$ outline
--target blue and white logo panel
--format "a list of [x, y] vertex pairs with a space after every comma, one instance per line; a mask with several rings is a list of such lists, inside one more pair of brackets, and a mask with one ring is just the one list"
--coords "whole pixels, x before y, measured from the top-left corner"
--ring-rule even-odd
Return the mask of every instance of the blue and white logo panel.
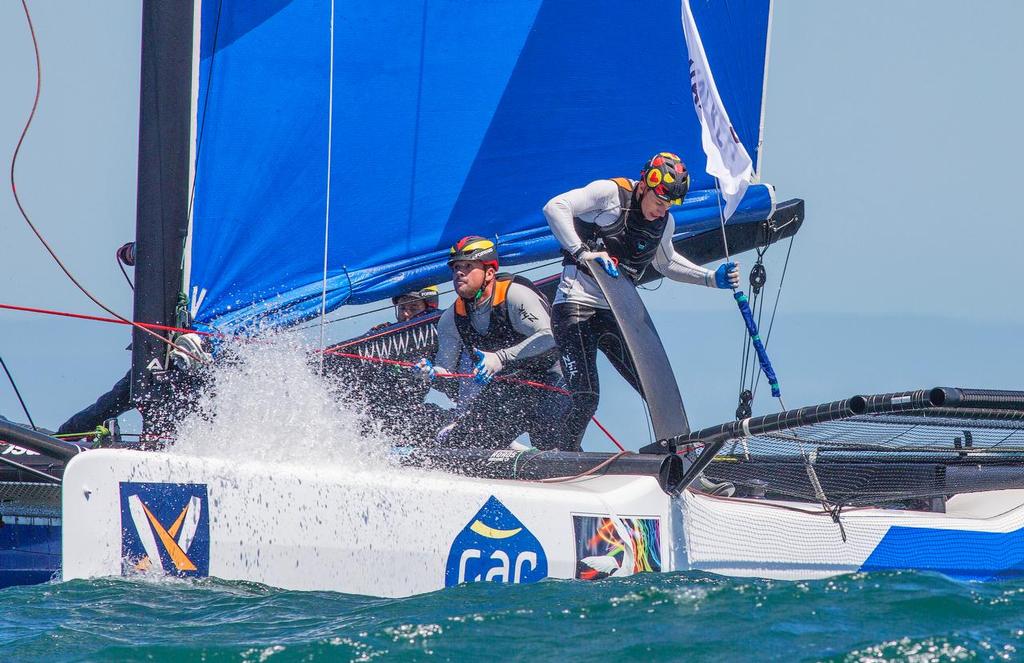
[[540, 581], [548, 576], [548, 560], [541, 543], [517, 517], [495, 497], [491, 496], [453, 541], [447, 558], [445, 574], [445, 586], [450, 587], [466, 582], [479, 582], [528, 583]]
[[127, 574], [136, 571], [154, 571], [188, 577], [205, 577], [209, 575], [210, 543], [207, 488], [204, 484], [153, 483], [120, 482], [123, 573]]

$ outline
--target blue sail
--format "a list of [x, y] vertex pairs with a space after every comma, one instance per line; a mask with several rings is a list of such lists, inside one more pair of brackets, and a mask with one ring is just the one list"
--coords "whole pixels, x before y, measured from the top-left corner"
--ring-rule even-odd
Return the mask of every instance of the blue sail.
[[[602, 177], [634, 177], [650, 154], [669, 149], [691, 162], [692, 188], [682, 207], [674, 211], [679, 236], [716, 229], [720, 218], [713, 180], [704, 172], [699, 127], [690, 98], [687, 56], [677, 0], [658, 0], [631, 7], [618, 2], [412, 0], [372, 3], [338, 0], [328, 0], [267, 1], [211, 0], [202, 3], [194, 193], [188, 286], [197, 323], [231, 329], [272, 311], [279, 324], [314, 316], [320, 309], [326, 240], [327, 308], [382, 299], [417, 285], [446, 280], [446, 249], [462, 235], [477, 234], [496, 238], [506, 265], [556, 257], [558, 248], [540, 210], [551, 196]], [[769, 0], [696, 0], [692, 5], [720, 90], [740, 139], [752, 155], [759, 147], [769, 10]], [[731, 224], [765, 218], [773, 207], [770, 189], [752, 185]]]

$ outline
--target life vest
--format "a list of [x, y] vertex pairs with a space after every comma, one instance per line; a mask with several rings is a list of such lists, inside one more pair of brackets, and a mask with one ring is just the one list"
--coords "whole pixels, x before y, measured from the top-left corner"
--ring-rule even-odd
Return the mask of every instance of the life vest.
[[[545, 295], [538, 290], [530, 280], [517, 275], [500, 273], [496, 276], [492, 291], [490, 318], [486, 331], [482, 334], [473, 327], [465, 299], [460, 298], [455, 301], [455, 324], [465, 349], [474, 348], [489, 352], [495, 352], [516, 345], [528, 337], [516, 331], [509, 317], [507, 295], [509, 287], [514, 283], [524, 286], [532, 290], [540, 299], [546, 312], [550, 313], [550, 306]], [[505, 369], [540, 374], [551, 370], [558, 360], [557, 347], [545, 353], [513, 362]]]
[[[654, 258], [668, 222], [668, 214], [651, 221], [646, 220], [638, 203], [633, 208], [633, 183], [625, 178], [611, 178], [617, 184], [620, 203], [620, 214], [612, 224], [605, 226], [584, 222], [578, 218], [574, 218], [575, 230], [585, 246], [590, 250], [605, 250], [618, 261], [618, 268], [636, 283]], [[582, 270], [589, 274], [589, 269], [586, 265], [578, 263], [573, 257], [563, 250], [565, 257], [563, 264], [575, 264]]]

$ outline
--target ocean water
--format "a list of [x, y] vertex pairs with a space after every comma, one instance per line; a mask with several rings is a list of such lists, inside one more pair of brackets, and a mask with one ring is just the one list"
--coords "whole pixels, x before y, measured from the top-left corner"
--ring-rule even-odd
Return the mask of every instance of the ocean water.
[[551, 660], [557, 657], [578, 660], [952, 661], [959, 660], [1016, 660], [1024, 646], [1024, 581], [983, 584], [957, 582], [937, 575], [917, 573], [856, 574], [805, 583], [729, 578], [702, 573], [650, 574], [600, 581], [546, 581], [531, 585], [476, 583], [404, 599], [380, 599], [325, 592], [292, 592], [252, 584], [215, 581], [108, 579], [62, 582], [0, 590], [0, 658], [6, 661], [369, 661]]
[[[891, 661], [1014, 660], [1024, 645], [1024, 580], [985, 584], [965, 583], [923, 572], [858, 574], [805, 583], [729, 578], [704, 573], [672, 573], [596, 581], [550, 580], [531, 585], [471, 584], [403, 599], [382, 599], [327, 592], [295, 592], [248, 583], [144, 577], [79, 580], [0, 590], [0, 661], [189, 661], [544, 660], [623, 661], [642, 660]], [[339, 404], [338, 388], [311, 375], [308, 347], [285, 339], [237, 348], [235, 361], [217, 370], [215, 387], [199, 401], [200, 413], [185, 423], [171, 452], [270, 463], [311, 458], [368, 472], [390, 464], [382, 450], [388, 445], [361, 427], [357, 411]]]

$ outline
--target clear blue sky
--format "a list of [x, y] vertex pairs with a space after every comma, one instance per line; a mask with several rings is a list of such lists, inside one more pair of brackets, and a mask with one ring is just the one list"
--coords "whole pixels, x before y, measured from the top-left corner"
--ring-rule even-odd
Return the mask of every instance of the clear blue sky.
[[[1024, 137], [1020, 130], [1023, 2], [827, 3], [809, 0], [776, 1], [769, 65], [763, 177], [778, 188], [779, 198], [802, 197], [807, 201], [807, 221], [795, 244], [770, 348], [790, 408], [860, 393], [947, 384], [1022, 389], [1024, 314], [1016, 303], [1019, 252], [1024, 246], [1024, 214], [1015, 202]], [[20, 194], [33, 220], [76, 275], [106, 303], [128, 316], [132, 296], [113, 259], [114, 248], [134, 236], [140, 3], [108, 0], [102, 3], [30, 2], [43, 60], [43, 92], [37, 117], [23, 148], [17, 172]], [[53, 427], [110, 386], [128, 367], [126, 328], [0, 311], [0, 353], [13, 373], [37, 423]], [[645, 296], [665, 340], [695, 427], [730, 418], [737, 394], [742, 324], [726, 293], [668, 283]], [[0, 303], [102, 314], [67, 281], [20, 218], [6, 185], [0, 199], [4, 249]], [[0, 4], [0, 66], [5, 94], [0, 110], [0, 146], [6, 166], [31, 105], [35, 73], [31, 44], [19, 2]], [[641, 404], [605, 364], [601, 416], [631, 447], [644, 442]], [[0, 413], [23, 420], [11, 387], [0, 376]], [[785, 251], [777, 247], [768, 254], [770, 284], [777, 282]], [[334, 326], [336, 335], [360, 332], [362, 322]], [[703, 165], [703, 155], [685, 155], [692, 169]], [[608, 444], [588, 435], [589, 448], [605, 448]], [[757, 410], [772, 409], [762, 392]], [[740, 256], [746, 272], [752, 257]]]

